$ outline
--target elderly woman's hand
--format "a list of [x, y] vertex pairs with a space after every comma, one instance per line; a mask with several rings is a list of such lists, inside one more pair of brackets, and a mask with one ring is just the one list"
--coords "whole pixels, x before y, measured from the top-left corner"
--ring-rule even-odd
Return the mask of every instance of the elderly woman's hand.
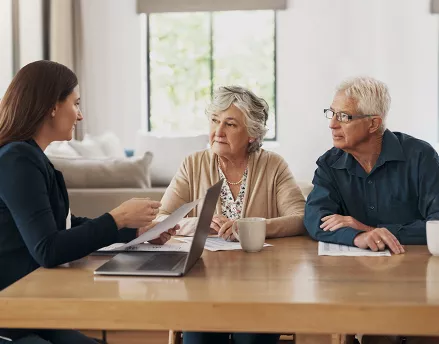
[[172, 238], [172, 236], [176, 235], [176, 231], [180, 229], [180, 226], [177, 224], [176, 226], [172, 228], [165, 232], [161, 233], [159, 237], [155, 239], [148, 241], [150, 244], [157, 245], [163, 245], [167, 242]]
[[[180, 229], [180, 227], [178, 224], [172, 228], [168, 229], [168, 231], [161, 233], [159, 237], [151, 240], [149, 241], [148, 242], [154, 245], [163, 245], [168, 241], [170, 240], [172, 236], [176, 235], [176, 231]], [[155, 226], [158, 222], [153, 222], [151, 225], [139, 228], [138, 227], [137, 233], [137, 237], [138, 237], [149, 230]]]
[[212, 219], [212, 221], [210, 227], [213, 230], [217, 233], [219, 232], [221, 228], [229, 219], [223, 215], [214, 215]]
[[220, 229], [218, 233], [218, 237], [220, 237], [228, 241], [236, 241], [236, 239], [233, 234], [232, 229], [233, 223], [236, 221], [234, 220], [229, 220], [223, 224]]

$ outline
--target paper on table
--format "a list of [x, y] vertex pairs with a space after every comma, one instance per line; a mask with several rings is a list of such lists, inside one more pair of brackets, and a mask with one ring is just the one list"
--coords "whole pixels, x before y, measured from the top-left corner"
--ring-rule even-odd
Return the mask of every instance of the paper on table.
[[344, 245], [334, 244], [330, 243], [318, 242], [318, 255], [321, 256], [325, 255], [330, 256], [391, 256], [389, 249], [382, 251], [375, 252], [367, 249], [361, 249], [357, 247], [352, 247]]
[[165, 232], [169, 229], [172, 228], [181, 220], [199, 203], [201, 199], [199, 199], [192, 202], [183, 205], [175, 211], [164, 220], [156, 225], [151, 229], [141, 235], [137, 238], [119, 247], [119, 249], [124, 249], [127, 247], [143, 243], [148, 241], [159, 237], [161, 233]]
[[[224, 239], [215, 237], [208, 237], [206, 241], [205, 246], [204, 248], [210, 251], [235, 250], [241, 250], [242, 248], [240, 243], [238, 242], [233, 242], [225, 241]], [[183, 237], [185, 238], [179, 237], [181, 238], [174, 238], [176, 239], [187, 243], [191, 243], [193, 239], [192, 237]], [[265, 242], [264, 247], [272, 246], [274, 245], [266, 244]]]
[[121, 247], [125, 244], [121, 243], [116, 243], [106, 247], [101, 248], [96, 252], [115, 252], [113, 253], [132, 251], [154, 251], [173, 252], [177, 251], [182, 252], [189, 252], [190, 247], [190, 243], [182, 242], [178, 243], [169, 242], [163, 245], [155, 245], [148, 243], [143, 243], [135, 245], [121, 249]]

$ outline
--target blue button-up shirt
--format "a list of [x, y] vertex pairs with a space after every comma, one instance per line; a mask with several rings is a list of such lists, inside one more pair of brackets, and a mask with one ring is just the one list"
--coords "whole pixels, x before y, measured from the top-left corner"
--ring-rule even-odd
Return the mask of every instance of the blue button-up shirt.
[[310, 235], [316, 240], [353, 246], [354, 237], [362, 232], [350, 227], [345, 227], [335, 231], [323, 231], [320, 227], [322, 218], [328, 215], [335, 214], [350, 216], [367, 225], [374, 227], [384, 227], [394, 234], [401, 244], [426, 244], [426, 220], [439, 219], [439, 158], [437, 153], [428, 143], [405, 134], [386, 130], [383, 137], [382, 150], [372, 171], [368, 175], [352, 155], [336, 148], [331, 149], [318, 159], [313, 183], [315, 187], [308, 197], [305, 212], [305, 225]]

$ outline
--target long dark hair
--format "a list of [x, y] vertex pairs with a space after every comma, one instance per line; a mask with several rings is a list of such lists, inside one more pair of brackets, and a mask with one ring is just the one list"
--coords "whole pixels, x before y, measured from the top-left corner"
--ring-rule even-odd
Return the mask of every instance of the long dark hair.
[[52, 61], [41, 60], [29, 64], [23, 67], [16, 75], [13, 79], [0, 103], [0, 146], [16, 141], [24, 141], [32, 138], [40, 127], [46, 117], [50, 115], [57, 102], [65, 100], [73, 91], [78, 84], [77, 76], [70, 69], [63, 65]]

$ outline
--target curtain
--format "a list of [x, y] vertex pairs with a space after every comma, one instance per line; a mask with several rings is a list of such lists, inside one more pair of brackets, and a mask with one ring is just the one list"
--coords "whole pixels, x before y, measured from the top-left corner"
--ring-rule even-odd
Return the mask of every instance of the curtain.
[[222, 1], [214, 0], [202, 0], [204, 1], [196, 0], [137, 0], [137, 9], [138, 13], [176, 12], [214, 11], [243, 10], [283, 10], [287, 8], [287, 0], [220, 0]]
[[[84, 118], [87, 117], [85, 78], [83, 58], [83, 25], [81, 13], [81, 0], [50, 0], [50, 18], [49, 41], [49, 56], [50, 60], [58, 62], [65, 65], [74, 71], [78, 77], [80, 86], [81, 100], [81, 109], [84, 114]], [[79, 140], [83, 138], [86, 131], [85, 119], [76, 125], [75, 138]]]

